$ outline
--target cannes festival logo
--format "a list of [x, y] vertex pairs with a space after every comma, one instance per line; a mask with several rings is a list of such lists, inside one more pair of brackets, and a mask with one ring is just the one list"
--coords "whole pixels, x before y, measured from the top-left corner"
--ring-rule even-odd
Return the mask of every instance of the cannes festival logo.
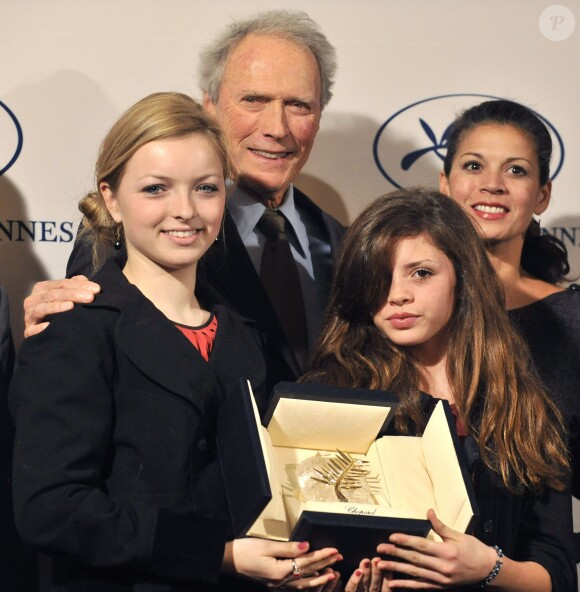
[[[475, 94], [451, 94], [423, 99], [401, 109], [387, 119], [377, 132], [373, 145], [373, 153], [376, 165], [387, 180], [397, 188], [414, 185], [437, 185], [439, 172], [442, 168], [453, 120], [458, 113], [474, 105], [487, 100], [500, 98], [495, 96]], [[564, 146], [560, 135], [554, 126], [542, 115], [535, 112], [549, 130], [552, 138], [553, 150], [551, 166], [553, 180], [561, 169], [564, 159]]]
[[19, 122], [14, 114], [4, 102], [0, 101], [0, 176], [6, 172], [14, 163], [17, 160], [22, 149], [23, 141], [22, 129]]

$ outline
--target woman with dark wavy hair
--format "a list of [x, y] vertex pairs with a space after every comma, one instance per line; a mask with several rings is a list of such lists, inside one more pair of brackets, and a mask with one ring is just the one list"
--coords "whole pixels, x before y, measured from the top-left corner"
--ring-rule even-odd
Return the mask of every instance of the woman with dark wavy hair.
[[[471, 473], [482, 518], [472, 534], [461, 534], [445, 526], [430, 509], [427, 514], [442, 543], [397, 533], [377, 549], [391, 558], [377, 563], [390, 586], [416, 588], [470, 586], [494, 581], [505, 590], [573, 590], [575, 577], [572, 556], [571, 500], [566, 484], [569, 467], [560, 414], [532, 371], [528, 369], [529, 354], [524, 342], [511, 327], [504, 306], [503, 291], [475, 227], [459, 205], [438, 192], [421, 189], [399, 190], [376, 200], [356, 219], [344, 238], [322, 334], [313, 354], [312, 369], [302, 380], [346, 387], [392, 390], [401, 400], [393, 423], [398, 434], [421, 435], [436, 398], [449, 400], [457, 420], [457, 428], [466, 449], [476, 454]], [[410, 578], [393, 580], [391, 572], [404, 573]]]
[[[527, 342], [540, 377], [553, 395], [566, 419], [572, 456], [573, 494], [580, 499], [580, 287], [574, 283], [565, 290], [561, 283], [570, 269], [564, 244], [553, 236], [541, 230], [538, 218], [549, 206], [552, 188], [549, 168], [552, 151], [552, 143], [548, 129], [535, 113], [523, 105], [505, 100], [491, 100], [465, 110], [454, 122], [440, 179], [440, 190], [464, 207], [488, 241], [488, 255], [502, 282], [509, 315]], [[580, 532], [576, 536], [576, 562], [580, 561]]]

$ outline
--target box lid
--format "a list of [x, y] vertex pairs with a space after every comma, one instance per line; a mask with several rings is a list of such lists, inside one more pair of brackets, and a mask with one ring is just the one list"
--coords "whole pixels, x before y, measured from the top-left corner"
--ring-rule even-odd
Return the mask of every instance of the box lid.
[[[456, 497], [448, 504], [456, 510], [449, 516], [440, 514], [439, 518], [454, 524], [456, 529], [465, 532], [472, 531], [479, 517], [480, 513], [473, 485], [468, 468], [463, 448], [456, 430], [456, 421], [448, 401], [439, 399], [432, 412], [432, 418], [439, 406], [443, 411], [442, 415], [449, 429], [443, 431], [438, 428], [436, 421], [429, 421], [423, 436], [423, 440], [430, 443], [423, 448], [426, 460], [432, 468], [431, 477], [437, 499], [444, 499], [448, 497]], [[457, 462], [435, 470], [437, 466], [436, 458], [440, 453], [438, 448], [446, 443], [441, 441], [441, 432], [451, 441]], [[462, 481], [465, 489], [462, 493], [457, 485], [458, 481]], [[462, 498], [466, 501], [462, 506], [458, 501]], [[451, 483], [455, 483], [456, 487], [450, 487]]]
[[376, 438], [385, 433], [398, 404], [398, 398], [392, 393], [387, 391], [331, 387], [326, 385], [282, 382], [275, 386], [263, 423], [267, 428], [274, 446], [300, 447], [316, 450], [332, 450], [336, 447], [337, 433], [345, 449], [352, 452], [365, 453]]

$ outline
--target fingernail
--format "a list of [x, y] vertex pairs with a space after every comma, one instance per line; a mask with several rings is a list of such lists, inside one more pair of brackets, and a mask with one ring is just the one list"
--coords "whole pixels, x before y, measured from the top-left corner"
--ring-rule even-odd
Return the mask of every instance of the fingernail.
[[309, 545], [309, 543], [305, 541], [298, 543], [298, 547], [300, 550], [304, 550], [308, 549]]
[[362, 575], [362, 572], [361, 571], [357, 569], [355, 572], [355, 574], [357, 577]]
[[371, 563], [369, 560], [365, 560], [363, 563], [363, 566], [366, 568], [370, 567]]

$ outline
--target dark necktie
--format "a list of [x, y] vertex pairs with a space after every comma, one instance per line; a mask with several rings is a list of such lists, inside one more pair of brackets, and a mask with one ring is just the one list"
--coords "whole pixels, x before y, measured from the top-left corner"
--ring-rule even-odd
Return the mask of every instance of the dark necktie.
[[261, 260], [260, 275], [261, 280], [275, 311], [289, 343], [295, 354], [299, 363], [302, 367], [306, 360], [308, 345], [308, 337], [303, 295], [297, 267], [291, 251], [286, 232], [286, 220], [283, 215], [274, 209], [266, 208], [257, 225], [266, 238]]

